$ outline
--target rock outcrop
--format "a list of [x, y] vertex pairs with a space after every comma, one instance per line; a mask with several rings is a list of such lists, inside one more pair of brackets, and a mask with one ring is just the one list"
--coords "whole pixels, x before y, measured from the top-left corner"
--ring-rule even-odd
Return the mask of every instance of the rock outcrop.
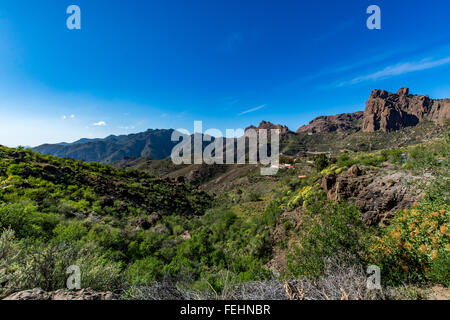
[[328, 199], [334, 201], [351, 200], [360, 208], [363, 215], [363, 219], [366, 224], [371, 225], [380, 223], [384, 224], [387, 223], [396, 211], [412, 206], [412, 204], [420, 199], [421, 193], [412, 189], [407, 182], [418, 178], [405, 173], [396, 171], [390, 164], [386, 163], [382, 167], [383, 173], [373, 169], [366, 168], [365, 172], [356, 166], [352, 166], [349, 170], [338, 175], [326, 175], [322, 177], [321, 187], [327, 194]]
[[350, 113], [346, 113], [330, 116], [322, 116], [318, 117], [313, 120], [307, 125], [300, 127], [297, 131], [297, 133], [307, 132], [310, 133], [327, 133], [337, 131], [339, 132], [351, 130], [359, 131], [361, 127], [361, 121], [363, 117], [363, 113], [361, 110], [360, 112]]
[[3, 300], [118, 300], [119, 296], [110, 292], [96, 292], [91, 289], [83, 289], [79, 291], [60, 290], [52, 292], [46, 292], [39, 288], [35, 288], [35, 289], [18, 292], [11, 295]]
[[148, 230], [149, 229], [157, 223], [161, 218], [161, 217], [158, 213], [154, 212], [151, 214], [146, 218], [142, 217], [137, 220], [138, 229]]
[[281, 124], [276, 125], [270, 122], [266, 121], [262, 121], [259, 125], [258, 127], [252, 126], [246, 128], [245, 131], [246, 132], [251, 129], [256, 130], [254, 131], [259, 132], [260, 129], [264, 129], [268, 130], [268, 133], [270, 133], [270, 130], [273, 129], [279, 129], [280, 131], [280, 136], [284, 136], [291, 132], [287, 126], [279, 125]]
[[377, 89], [373, 90], [366, 104], [366, 108], [364, 114], [362, 128], [364, 132], [374, 132], [380, 130], [386, 132], [395, 131], [403, 128], [417, 125], [420, 121], [429, 120], [441, 125], [445, 122], [443, 121], [450, 118], [450, 99], [434, 100], [425, 95], [411, 95], [408, 88], [400, 88], [396, 94]]

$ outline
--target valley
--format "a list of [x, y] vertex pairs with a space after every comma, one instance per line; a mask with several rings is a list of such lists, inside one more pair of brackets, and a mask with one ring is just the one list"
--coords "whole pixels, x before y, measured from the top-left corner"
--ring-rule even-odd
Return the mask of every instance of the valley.
[[[280, 163], [285, 164], [275, 176], [261, 176], [260, 165], [208, 165], [204, 164], [176, 165], [168, 158], [173, 145], [169, 143], [172, 130], [153, 130], [133, 135], [81, 141], [72, 144], [44, 145], [32, 149], [0, 147], [0, 298], [52, 294], [65, 287], [66, 268], [75, 264], [82, 269], [82, 286], [113, 299], [284, 299], [299, 300], [322, 299], [430, 299], [437, 294], [448, 298], [450, 231], [449, 175], [450, 131], [448, 99], [437, 102], [421, 96], [412, 96], [407, 89], [400, 89], [397, 95], [374, 89], [367, 103], [365, 112], [319, 117], [294, 132], [283, 126], [264, 121], [255, 129], [281, 129]], [[368, 290], [366, 271], [368, 265], [377, 266], [381, 273], [381, 290]], [[37, 288], [44, 291], [28, 291]]]

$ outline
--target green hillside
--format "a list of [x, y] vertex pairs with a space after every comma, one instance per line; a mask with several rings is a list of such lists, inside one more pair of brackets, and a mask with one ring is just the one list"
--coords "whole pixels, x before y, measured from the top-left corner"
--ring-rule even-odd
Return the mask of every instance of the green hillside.
[[[26, 150], [0, 147], [0, 296], [37, 286], [49, 291], [65, 287], [67, 266], [77, 265], [82, 269], [82, 287], [118, 292], [125, 298], [154, 298], [142, 294], [157, 284], [159, 298], [176, 291], [185, 299], [193, 296], [206, 298], [229, 297], [231, 288], [253, 283], [260, 290], [272, 290], [283, 287], [283, 280], [290, 289], [311, 286], [311, 294], [343, 285], [340, 280], [364, 290], [349, 298], [402, 298], [409, 295], [419, 298], [418, 292], [433, 283], [448, 287], [450, 241], [449, 170], [450, 141], [447, 133], [445, 137], [417, 145], [371, 152], [344, 153], [292, 159], [295, 168], [282, 170], [274, 177], [261, 177], [257, 167], [234, 166], [212, 172], [208, 179], [198, 181], [198, 185], [216, 192], [214, 197], [178, 179], [157, 178], [143, 171], [117, 169], [110, 166], [46, 156]], [[372, 263], [381, 267], [384, 288], [395, 288], [390, 295], [365, 291], [364, 268]], [[375, 206], [384, 204], [380, 190], [394, 191], [405, 196], [376, 214], [358, 203], [359, 197], [369, 193]], [[175, 171], [160, 162], [152, 166], [155, 173], [161, 168], [165, 174]], [[351, 275], [358, 270], [360, 276], [345, 280], [333, 272]], [[327, 181], [338, 181], [331, 191]], [[412, 291], [400, 289], [406, 284], [413, 287]], [[284, 298], [287, 293], [282, 289], [279, 297]]]
[[[166, 233], [165, 225], [173, 223], [182, 229], [182, 221], [203, 215], [211, 204], [210, 197], [205, 192], [197, 190], [186, 184], [167, 179], [155, 178], [144, 172], [133, 170], [119, 170], [108, 166], [46, 156], [26, 150], [19, 150], [0, 147], [0, 229], [13, 231], [15, 239], [20, 240], [25, 249], [45, 254], [46, 250], [63, 244], [72, 246], [72, 249], [92, 245], [97, 253], [107, 261], [119, 264], [121, 269], [131, 262], [152, 253], [152, 249], [148, 248], [140, 252], [140, 246], [151, 238], [144, 229], [155, 227], [158, 231], [152, 232], [153, 236]], [[20, 266], [8, 265], [13, 269]]]

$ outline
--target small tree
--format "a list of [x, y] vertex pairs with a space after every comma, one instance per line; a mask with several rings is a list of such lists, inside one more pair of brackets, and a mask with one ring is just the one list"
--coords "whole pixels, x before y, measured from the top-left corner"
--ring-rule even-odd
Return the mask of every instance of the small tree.
[[329, 159], [328, 159], [327, 155], [322, 153], [323, 154], [318, 154], [314, 156], [313, 160], [315, 169], [320, 172], [321, 171], [327, 167], [329, 163]]

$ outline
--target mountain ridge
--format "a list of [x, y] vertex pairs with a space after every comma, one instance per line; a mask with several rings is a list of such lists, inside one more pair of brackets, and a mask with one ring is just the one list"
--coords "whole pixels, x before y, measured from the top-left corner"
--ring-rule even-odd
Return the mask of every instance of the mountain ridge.
[[403, 87], [396, 93], [392, 93], [382, 90], [377, 89], [373, 90], [366, 104], [362, 126], [362, 130], [368, 132], [374, 132], [379, 130], [387, 132], [394, 131], [407, 127], [416, 125], [425, 120], [429, 120], [443, 126], [445, 120], [450, 118], [450, 99], [430, 99], [428, 95], [413, 95], [409, 94], [409, 88]]
[[88, 162], [92, 162], [113, 163], [126, 157], [133, 158], [146, 157], [154, 159], [161, 159], [166, 158], [177, 143], [170, 140], [174, 129], [150, 129], [140, 133], [119, 136], [111, 135], [104, 139], [81, 139], [73, 143], [64, 145], [58, 144], [44, 144], [31, 149], [37, 152], [65, 158], [73, 158], [77, 160], [83, 159]]
[[[397, 93], [391, 93], [387, 91], [378, 89], [373, 90], [366, 103], [365, 111], [317, 117], [306, 125], [302, 126], [295, 132], [290, 130], [287, 126], [280, 124], [276, 125], [268, 121], [262, 121], [257, 128], [252, 125], [246, 128], [245, 132], [251, 129], [258, 131], [262, 129], [279, 129], [281, 134], [281, 143], [289, 146], [289, 150], [297, 150], [297, 152], [317, 151], [314, 145], [315, 138], [310, 141], [305, 141], [305, 133], [309, 136], [315, 135], [324, 136], [328, 139], [342, 139], [342, 137], [333, 137], [328, 135], [335, 133], [347, 136], [361, 132], [369, 133], [380, 131], [387, 133], [416, 126], [421, 122], [430, 121], [439, 126], [444, 124], [445, 120], [450, 118], [450, 99], [431, 99], [427, 96], [421, 95], [411, 95], [408, 88], [404, 87], [399, 89]], [[45, 144], [31, 149], [41, 153], [66, 158], [72, 158], [89, 162], [113, 163], [123, 159], [131, 159], [146, 158], [154, 160], [161, 160], [169, 157], [173, 148], [178, 142], [171, 141], [171, 136], [175, 129], [149, 129], [144, 132], [119, 136], [111, 135], [103, 139], [81, 139], [73, 143]]]

